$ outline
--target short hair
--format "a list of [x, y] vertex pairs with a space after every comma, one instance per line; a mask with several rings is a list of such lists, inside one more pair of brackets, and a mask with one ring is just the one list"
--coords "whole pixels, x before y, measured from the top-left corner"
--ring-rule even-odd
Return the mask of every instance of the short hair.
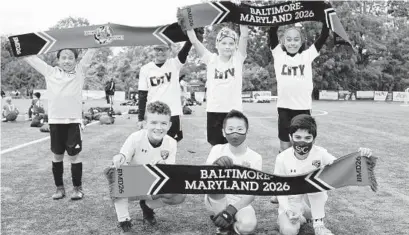
[[12, 101], [12, 97], [11, 96], [7, 96], [6, 98], [5, 96], [5, 101], [8, 102], [8, 101]]
[[39, 92], [35, 92], [34, 95], [36, 97], [39, 99], [41, 97], [41, 93]]
[[233, 109], [228, 113], [223, 121], [223, 130], [226, 126], [227, 119], [236, 118], [244, 120], [246, 127], [247, 131], [249, 128], [249, 122], [247, 117], [241, 112]]
[[[146, 113], [159, 114], [164, 115], [168, 115], [170, 118], [171, 116], [171, 110], [169, 106], [165, 103], [160, 101], [156, 101], [148, 104], [146, 108]], [[145, 115], [146, 117], [146, 114]]]
[[315, 139], [317, 135], [317, 127], [315, 119], [311, 116], [307, 114], [299, 114], [292, 119], [291, 122], [289, 129], [289, 133], [291, 136], [298, 130], [307, 130], [313, 137]]
[[75, 59], [79, 58], [78, 57], [78, 51], [76, 49], [70, 48], [66, 48], [64, 49], [60, 49], [57, 53], [57, 59], [61, 58], [60, 57], [60, 55], [63, 50], [69, 50], [73, 52]]

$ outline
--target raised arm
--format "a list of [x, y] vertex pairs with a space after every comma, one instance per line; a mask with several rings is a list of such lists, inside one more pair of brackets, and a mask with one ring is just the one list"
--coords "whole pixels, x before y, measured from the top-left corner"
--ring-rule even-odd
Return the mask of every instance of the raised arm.
[[197, 37], [193, 29], [189, 30], [187, 30], [187, 35], [194, 48], [195, 48], [199, 56], [199, 57], [203, 57], [206, 54], [210, 53], [202, 43]]
[[247, 25], [240, 25], [240, 35], [238, 47], [239, 52], [244, 56], [248, 55], [247, 54], [247, 44], [249, 36], [249, 30]]
[[[192, 46], [192, 43], [189, 41], [187, 41], [179, 52], [178, 55], [179, 61], [183, 64], [185, 63], [189, 52]], [[203, 28], [199, 28], [194, 30], [197, 38], [201, 43], [203, 40]]]
[[270, 27], [268, 31], [269, 46], [272, 51], [279, 43], [278, 34], [277, 36], [278, 26], [272, 26], [274, 27]]
[[82, 68], [87, 68], [91, 65], [92, 61], [92, 57], [93, 58], [96, 51], [96, 49], [94, 48], [89, 48], [91, 49], [87, 49], [87, 50], [79, 63], [80, 64]]
[[36, 70], [46, 78], [52, 73], [54, 69], [53, 67], [49, 65], [37, 56], [35, 55], [31, 56], [29, 56], [24, 58], [25, 61]]
[[323, 23], [321, 33], [319, 37], [318, 37], [314, 43], [315, 46], [317, 51], [320, 51], [322, 47], [325, 43], [329, 35], [329, 29], [326, 25], [324, 21]]

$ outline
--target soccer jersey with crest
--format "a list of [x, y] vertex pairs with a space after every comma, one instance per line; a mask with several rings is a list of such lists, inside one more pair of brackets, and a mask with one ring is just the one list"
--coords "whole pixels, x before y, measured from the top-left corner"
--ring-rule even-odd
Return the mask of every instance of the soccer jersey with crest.
[[[206, 162], [207, 165], [213, 165], [214, 162], [218, 159], [223, 156], [227, 156], [230, 157], [235, 165], [239, 165], [241, 166], [250, 168], [261, 171], [262, 169], [262, 159], [261, 155], [260, 155], [248, 147], [246, 151], [244, 154], [238, 156], [232, 153], [229, 147], [229, 144], [223, 144], [221, 145], [216, 145], [212, 148], [210, 153]], [[230, 197], [237, 198], [241, 198], [242, 195], [229, 195]]]
[[242, 76], [243, 64], [246, 57], [242, 55], [238, 50], [231, 57], [229, 61], [225, 62], [221, 61], [218, 55], [214, 53], [207, 52], [201, 59], [207, 66], [207, 107], [206, 112], [215, 112], [226, 113], [234, 109], [242, 111]]
[[[293, 148], [289, 148], [279, 154], [276, 159], [274, 173], [275, 175], [288, 176], [297, 175], [307, 173], [329, 164], [331, 164], [336, 158], [332, 155], [325, 149], [319, 146], [313, 145], [313, 146], [307, 158], [303, 160], [300, 160], [295, 157]], [[287, 198], [287, 200], [280, 200], [279, 213], [283, 213], [288, 206], [288, 196], [279, 196], [279, 198]]]
[[316, 49], [314, 44], [308, 49], [291, 57], [282, 49], [282, 45], [280, 43], [271, 51], [274, 58], [274, 65], [277, 82], [277, 90], [278, 94], [277, 107], [282, 108], [286, 108], [296, 110], [309, 110], [312, 106], [312, 92], [313, 88], [312, 69], [312, 62], [319, 54]]
[[147, 102], [161, 101], [165, 103], [169, 106], [171, 110], [171, 116], [182, 115], [181, 93], [181, 89], [179, 81], [179, 77], [180, 71], [183, 65], [178, 58], [170, 58], [159, 68], [154, 62], [150, 62], [147, 64], [141, 67], [139, 78], [139, 84], [138, 89], [141, 90], [148, 91]]
[[96, 50], [89, 49], [85, 54], [81, 60], [76, 66], [72, 73], [68, 73], [58, 67], [52, 67], [36, 56], [30, 56], [25, 58], [26, 62], [30, 64], [35, 69], [44, 76], [47, 84], [48, 108], [49, 124], [58, 124], [81, 123], [82, 117], [82, 92], [86, 69], [90, 64], [95, 51]]
[[127, 138], [120, 151], [126, 158], [126, 163], [131, 165], [148, 164], [175, 164], [176, 158], [177, 145], [177, 141], [167, 135], [165, 135], [160, 146], [154, 148], [149, 141], [146, 128], [132, 134]]

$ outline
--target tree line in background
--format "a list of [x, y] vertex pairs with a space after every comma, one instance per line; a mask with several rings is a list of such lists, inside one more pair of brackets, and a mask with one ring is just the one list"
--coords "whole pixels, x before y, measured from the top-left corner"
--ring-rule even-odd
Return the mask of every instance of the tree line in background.
[[[401, 1], [331, 2], [357, 52], [355, 53], [346, 45], [335, 45], [332, 33], [320, 52], [320, 56], [313, 62], [314, 85], [315, 89], [324, 90], [345, 90], [354, 91], [359, 90], [402, 91], [409, 86], [409, 1]], [[113, 77], [116, 82], [116, 89], [122, 91], [137, 90], [140, 67], [152, 60], [152, 47], [135, 46], [119, 48], [99, 48], [87, 73], [84, 89], [89, 90], [103, 90], [105, 81]], [[268, 46], [267, 27], [250, 27], [250, 37], [248, 43], [247, 56], [243, 72], [243, 91], [270, 90], [276, 95], [276, 83], [272, 57]], [[21, 59], [12, 56], [9, 43], [7, 38], [4, 34], [1, 38], [1, 89], [6, 91], [17, 90], [24, 92], [45, 88], [45, 81], [42, 76]], [[206, 67], [199, 59], [193, 47], [189, 54], [188, 60], [182, 70], [181, 75], [185, 74], [185, 80], [204, 84], [206, 80]], [[216, 53], [215, 40], [218, 30], [225, 26], [233, 27], [239, 33], [239, 26], [229, 23], [205, 27], [204, 44], [211, 51]], [[307, 46], [311, 45], [321, 32], [322, 23], [316, 22], [302, 22], [303, 30]], [[52, 29], [86, 26], [91, 25], [87, 19], [69, 17], [59, 21]], [[56, 52], [39, 56], [51, 65], [56, 65]], [[174, 46], [172, 55], [175, 56], [184, 43], [180, 43]], [[250, 4], [274, 4], [281, 1], [271, 1], [259, 3], [250, 2]]]

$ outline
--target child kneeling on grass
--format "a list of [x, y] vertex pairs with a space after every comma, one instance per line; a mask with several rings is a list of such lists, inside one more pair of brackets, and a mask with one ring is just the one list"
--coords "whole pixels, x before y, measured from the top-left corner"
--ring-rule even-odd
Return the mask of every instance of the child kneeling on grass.
[[[176, 153], [177, 149], [177, 141], [166, 134], [171, 126], [171, 111], [168, 105], [159, 101], [147, 104], [145, 116], [146, 128], [133, 133], [126, 140], [118, 154], [113, 157], [113, 165], [116, 169], [123, 165], [159, 164], [175, 164]], [[131, 233], [132, 224], [128, 209], [128, 201], [140, 200], [140, 204], [143, 214], [143, 224], [155, 225], [156, 221], [154, 214], [154, 209], [170, 205], [176, 205], [181, 203], [185, 200], [185, 195], [177, 194], [164, 194], [162, 195], [145, 196], [128, 198], [118, 198], [114, 199], [114, 203], [119, 223], [119, 226], [124, 234]]]
[[[336, 158], [321, 147], [314, 145], [315, 139], [317, 135], [317, 126], [314, 118], [306, 114], [301, 114], [294, 117], [291, 121], [289, 129], [289, 135], [292, 147], [285, 150], [277, 156], [275, 165], [274, 174], [284, 176], [292, 176], [307, 173], [326, 165], [332, 164]], [[323, 220], [325, 216], [325, 204], [328, 198], [327, 192], [319, 192], [317, 193], [311, 193], [300, 195], [278, 196], [279, 207], [278, 210], [278, 222], [281, 234], [286, 235], [294, 235], [298, 234], [301, 224], [305, 223], [307, 219], [312, 220], [314, 230], [316, 235], [334, 235], [331, 231], [325, 227]], [[359, 148], [361, 156], [369, 157], [373, 154], [369, 148]]]

